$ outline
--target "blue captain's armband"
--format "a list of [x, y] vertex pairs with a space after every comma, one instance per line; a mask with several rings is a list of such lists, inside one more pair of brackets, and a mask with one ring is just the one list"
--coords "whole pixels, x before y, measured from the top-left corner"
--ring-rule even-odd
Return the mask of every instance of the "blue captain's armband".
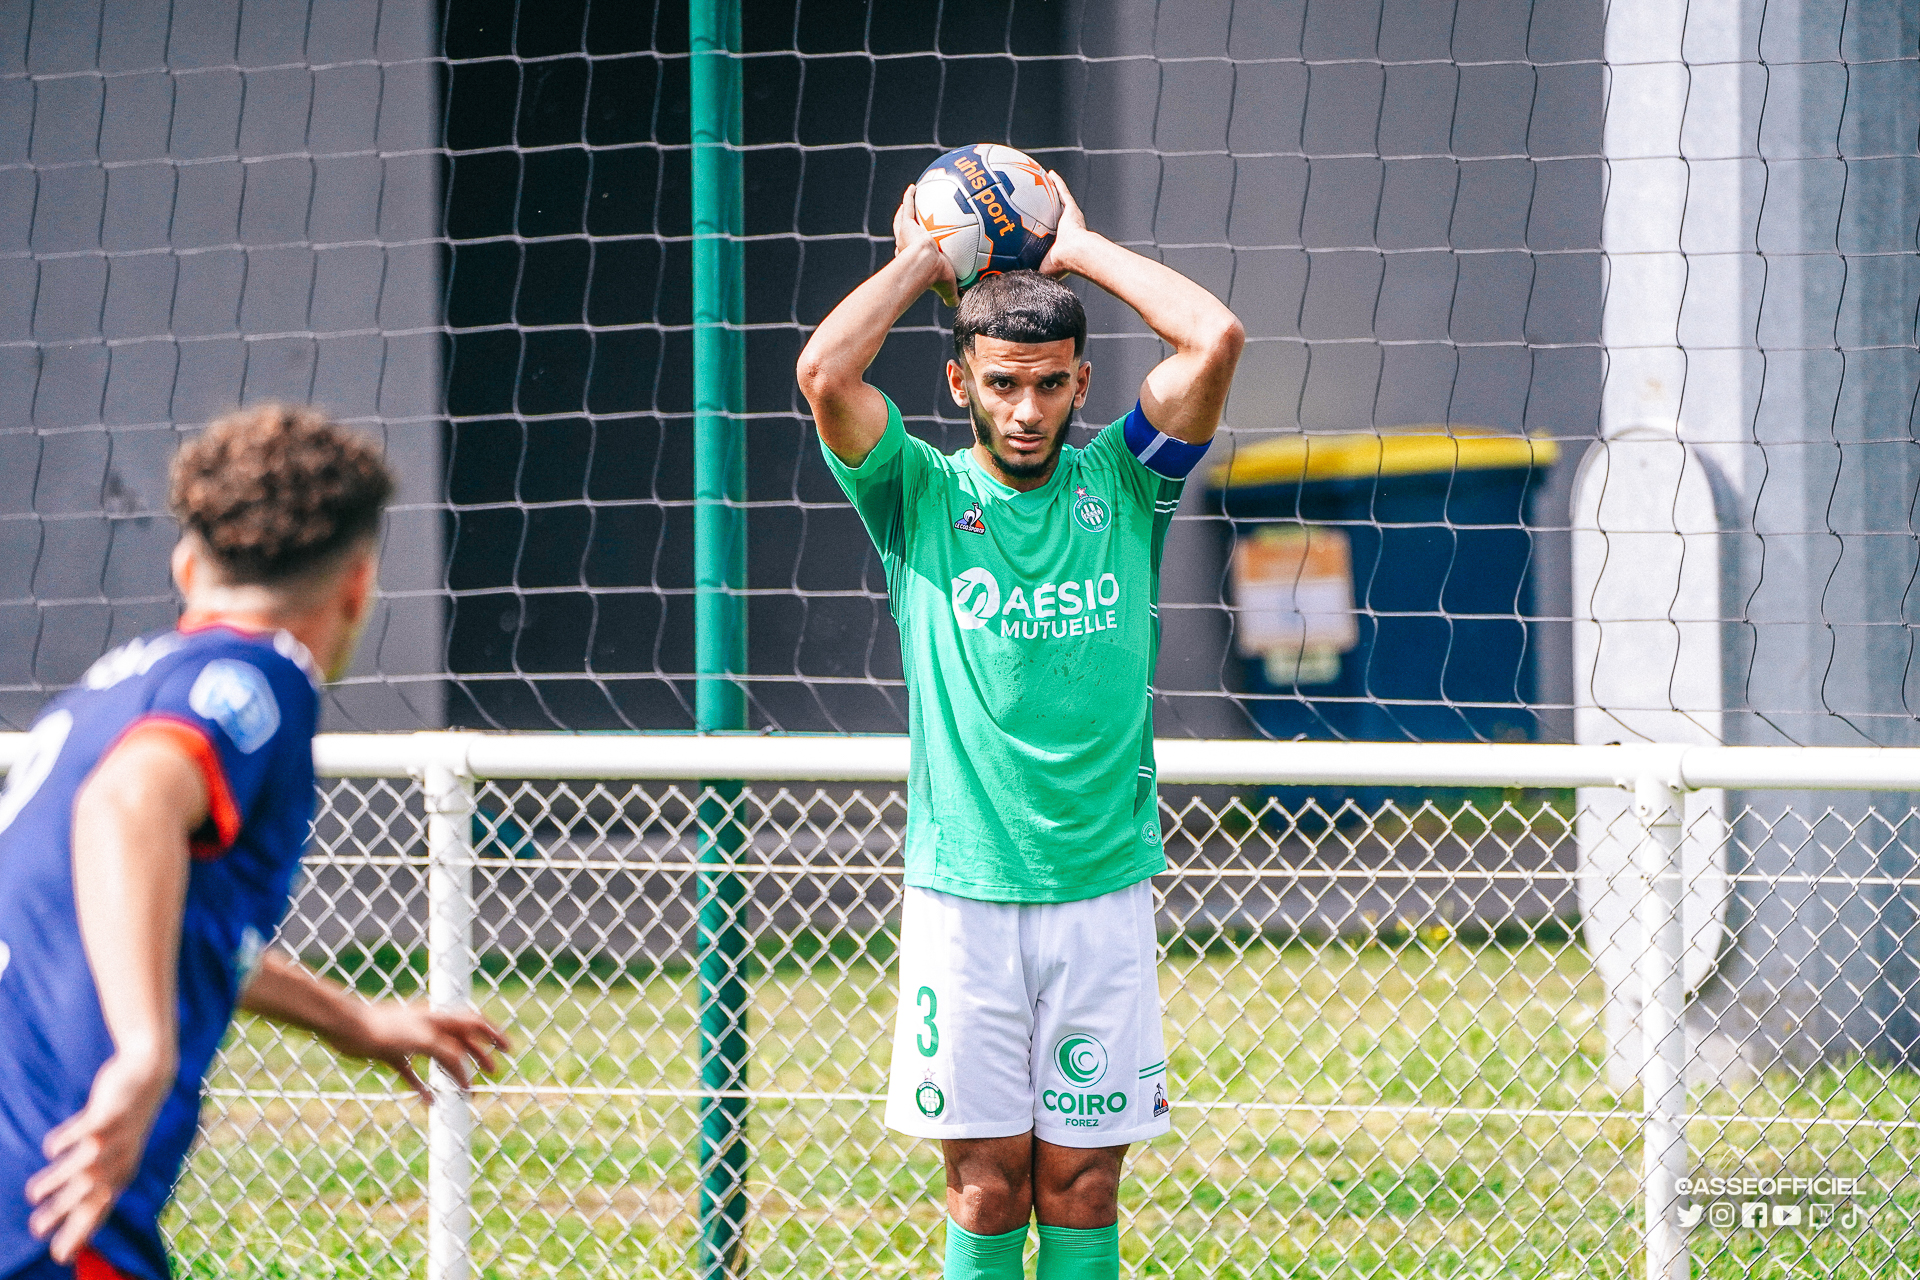
[[1154, 429], [1137, 401], [1134, 407], [1124, 420], [1123, 432], [1126, 445], [1142, 465], [1157, 475], [1170, 480], [1184, 480], [1208, 451], [1208, 444], [1193, 444], [1170, 437]]

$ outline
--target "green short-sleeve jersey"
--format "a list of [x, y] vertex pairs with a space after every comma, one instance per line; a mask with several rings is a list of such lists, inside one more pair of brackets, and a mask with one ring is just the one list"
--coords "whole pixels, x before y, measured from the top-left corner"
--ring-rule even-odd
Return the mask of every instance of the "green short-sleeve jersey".
[[985, 473], [966, 448], [947, 456], [908, 433], [890, 399], [884, 437], [857, 468], [822, 450], [881, 554], [902, 644], [911, 740], [905, 883], [979, 900], [1054, 903], [1098, 896], [1164, 870], [1152, 747], [1151, 686], [1158, 645], [1158, 583], [1164, 538], [1183, 486], [1145, 469], [1126, 446], [1121, 421], [1107, 427], [1085, 448], [1065, 447], [1047, 484], [1018, 493]]

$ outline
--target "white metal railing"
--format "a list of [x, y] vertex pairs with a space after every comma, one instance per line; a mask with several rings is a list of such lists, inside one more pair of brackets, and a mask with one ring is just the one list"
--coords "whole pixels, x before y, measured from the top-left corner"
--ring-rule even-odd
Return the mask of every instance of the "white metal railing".
[[[1296, 784], [1634, 788], [1639, 777], [1660, 776], [1685, 789], [1920, 791], [1920, 748], [1724, 747], [1629, 744], [1607, 746], [1161, 739], [1155, 743], [1162, 783], [1289, 785]], [[452, 732], [322, 734], [315, 741], [316, 768], [322, 777], [397, 777], [418, 775], [432, 761], [473, 777], [669, 780], [717, 775], [767, 781], [905, 781], [908, 741], [901, 735], [495, 734]], [[23, 746], [25, 733], [0, 733], [0, 770], [10, 766]]]
[[[1634, 865], [1641, 947], [1635, 970], [1642, 988], [1638, 1194], [1648, 1280], [1679, 1280], [1689, 1274], [1688, 1231], [1680, 1225], [1676, 1184], [1688, 1171], [1683, 889], [1680, 855], [1685, 792], [1696, 788], [1920, 791], [1920, 750], [1356, 743], [1162, 740], [1157, 746], [1162, 787], [1318, 785], [1515, 788], [1621, 787], [1631, 791], [1638, 834]], [[491, 781], [549, 779], [611, 783], [726, 778], [756, 783], [900, 783], [908, 774], [905, 738], [654, 735], [523, 735], [427, 732], [401, 735], [325, 734], [314, 745], [318, 771], [333, 779], [406, 778], [421, 791], [426, 853], [428, 994], [436, 1005], [463, 1005], [472, 998], [475, 969], [475, 787]], [[428, 1142], [428, 1271], [433, 1280], [464, 1280], [472, 1271], [474, 1105], [436, 1073]], [[0, 735], [0, 767], [12, 762], [23, 734]]]

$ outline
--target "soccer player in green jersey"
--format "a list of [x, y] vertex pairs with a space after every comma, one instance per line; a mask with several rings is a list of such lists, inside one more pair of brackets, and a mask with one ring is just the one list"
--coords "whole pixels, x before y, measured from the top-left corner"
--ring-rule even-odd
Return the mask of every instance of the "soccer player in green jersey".
[[[1065, 207], [1055, 242], [1040, 270], [985, 277], [958, 300], [947, 386], [974, 424], [974, 445], [946, 456], [906, 432], [893, 401], [863, 379], [893, 325], [926, 290], [954, 299], [955, 273], [915, 216], [910, 187], [895, 217], [896, 256], [822, 321], [797, 363], [827, 459], [882, 555], [902, 642], [912, 748], [898, 1019], [886, 1116], [890, 1128], [941, 1141], [947, 1174], [947, 1280], [1016, 1280], [1031, 1218], [1039, 1218], [1041, 1280], [1111, 1280], [1119, 1274], [1117, 1193], [1126, 1145], [1167, 1131], [1169, 1094], [1156, 972], [1151, 877], [1165, 868], [1155, 789], [1151, 705], [1161, 548], [1184, 481], [1216, 430], [1244, 337], [1235, 315], [1197, 284], [1092, 232], [1056, 174]], [[1137, 406], [1080, 449], [1065, 444], [1070, 423], [1089, 391], [1085, 310], [1059, 277], [1077, 274], [1129, 304], [1173, 351], [1141, 384]]]

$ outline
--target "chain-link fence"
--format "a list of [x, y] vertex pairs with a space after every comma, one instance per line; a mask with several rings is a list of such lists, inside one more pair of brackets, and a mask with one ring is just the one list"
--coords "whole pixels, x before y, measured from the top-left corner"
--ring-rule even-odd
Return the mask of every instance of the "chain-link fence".
[[[1872, 951], [1873, 971], [1897, 986], [1914, 879], [1861, 871], [1863, 851], [1883, 870], [1907, 855], [1915, 813], [1883, 795], [1808, 812], [1752, 791], [1720, 801], [1727, 890], [1711, 913], [1727, 938], [1692, 1000], [1681, 1157], [1662, 1151], [1662, 1084], [1644, 1073], [1672, 1046], [1655, 1023], [1626, 1080], [1609, 1078], [1609, 978], [1581, 935], [1580, 903], [1596, 903], [1590, 790], [1307, 785], [1339, 768], [1324, 755], [1291, 786], [1162, 781], [1171, 871], [1156, 880], [1175, 1130], [1133, 1151], [1123, 1193], [1123, 1270], [1134, 1276], [1637, 1274], [1649, 1267], [1708, 1275], [1915, 1274], [1919, 1078], [1867, 1036], [1864, 1051], [1709, 1071], [1713, 1036], [1692, 1026], [1720, 984], [1765, 1027], [1735, 969], [1771, 972], [1748, 936], [1796, 918], [1819, 954], [1846, 952], [1813, 987], [1836, 1028], [1880, 999], [1847, 956]], [[905, 793], [893, 782], [750, 781], [738, 790], [660, 780], [470, 780], [458, 767], [326, 781], [306, 878], [279, 944], [368, 994], [457, 996], [468, 957], [472, 996], [516, 1041], [509, 1067], [463, 1105], [443, 1090], [434, 1122], [379, 1072], [344, 1067], [302, 1037], [243, 1020], [214, 1078], [204, 1135], [180, 1190], [171, 1239], [189, 1275], [453, 1275], [506, 1276], [690, 1275], [713, 1269], [714, 1187], [739, 1159], [746, 1201], [741, 1272], [767, 1276], [934, 1275], [943, 1219], [937, 1151], [881, 1126], [891, 1022]], [[745, 1034], [744, 1074], [714, 1089], [716, 948], [725, 949]], [[1660, 1000], [1650, 955], [1681, 967], [1657, 919], [1636, 946], [1654, 1000], [1626, 990], [1636, 1031]], [[1663, 848], [1643, 787], [1640, 806], [1605, 810], [1644, 849]], [[717, 1091], [745, 1109], [741, 1142], [713, 1141]], [[1676, 1172], [1775, 1180], [1744, 1188], [1657, 1184]], [[1644, 1216], [1660, 1195], [1671, 1212], [1679, 1270]], [[1825, 876], [1779, 872], [1769, 850], [1826, 859]], [[1460, 780], [1458, 748], [1423, 751], [1439, 783]], [[1661, 875], [1639, 858], [1626, 880], [1657, 903]]]

